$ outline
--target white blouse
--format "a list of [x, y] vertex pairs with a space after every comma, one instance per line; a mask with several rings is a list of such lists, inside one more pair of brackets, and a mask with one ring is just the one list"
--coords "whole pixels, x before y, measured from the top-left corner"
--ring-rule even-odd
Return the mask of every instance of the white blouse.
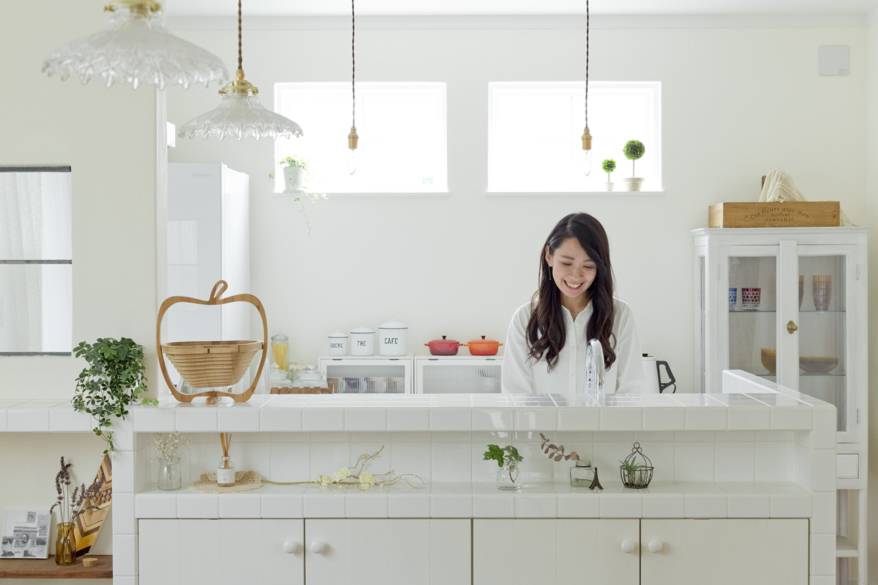
[[[550, 372], [544, 356], [537, 362], [529, 355], [526, 333], [527, 324], [531, 313], [531, 306], [529, 302], [517, 310], [513, 317], [508, 330], [502, 368], [501, 384], [503, 393], [534, 393], [571, 395], [584, 392], [585, 363], [587, 344], [586, 329], [594, 308], [590, 302], [574, 321], [568, 309], [562, 307], [566, 328], [566, 341], [555, 368]], [[643, 366], [641, 348], [632, 313], [628, 305], [619, 299], [614, 298], [615, 317], [612, 331], [615, 337], [616, 360], [605, 374], [604, 393], [633, 394], [646, 393], [646, 378]]]

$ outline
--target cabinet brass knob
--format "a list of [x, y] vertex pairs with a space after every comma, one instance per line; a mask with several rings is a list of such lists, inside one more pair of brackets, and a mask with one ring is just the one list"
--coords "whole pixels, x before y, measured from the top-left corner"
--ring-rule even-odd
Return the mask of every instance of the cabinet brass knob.
[[798, 330], [798, 328], [795, 323], [791, 320], [790, 320], [787, 325], [787, 329], [788, 333], [792, 335], [794, 332]]

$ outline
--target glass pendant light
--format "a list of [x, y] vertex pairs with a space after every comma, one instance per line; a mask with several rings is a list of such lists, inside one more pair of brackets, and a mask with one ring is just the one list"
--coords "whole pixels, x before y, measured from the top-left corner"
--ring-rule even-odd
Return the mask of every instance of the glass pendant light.
[[203, 49], [170, 33], [166, 27], [162, 5], [154, 1], [134, 0], [112, 0], [104, 10], [112, 13], [108, 24], [103, 31], [71, 42], [55, 49], [44, 61], [42, 71], [50, 76], [57, 73], [63, 81], [74, 74], [85, 84], [95, 77], [100, 77], [108, 87], [118, 81], [130, 83], [135, 89], [142, 84], [155, 85], [162, 89], [170, 85], [181, 85], [184, 89], [195, 83], [207, 85], [213, 81], [221, 83], [229, 77], [226, 68], [218, 57]]
[[264, 136], [273, 139], [281, 137], [303, 136], [302, 129], [293, 121], [267, 109], [261, 104], [257, 95], [259, 89], [246, 80], [242, 66], [242, 21], [241, 0], [238, 0], [238, 66], [234, 80], [219, 91], [221, 98], [220, 103], [215, 109], [187, 122], [180, 127], [177, 135], [181, 138], [217, 138], [221, 140], [227, 137], [240, 140], [248, 137], [258, 139]]
[[348, 172], [352, 175], [356, 173], [358, 162], [358, 156], [357, 152], [358, 146], [358, 136], [355, 124], [356, 105], [355, 88], [355, 11], [354, 0], [352, 0], [352, 127], [348, 137], [348, 147], [349, 151], [347, 159], [347, 164]]
[[582, 153], [580, 156], [580, 162], [582, 171], [585, 176], [589, 176], [592, 168], [592, 136], [589, 130], [588, 119], [588, 98], [589, 76], [589, 48], [590, 23], [589, 0], [586, 1], [587, 13], [587, 40], [586, 63], [585, 94], [585, 127], [584, 132], [581, 138], [582, 142]]

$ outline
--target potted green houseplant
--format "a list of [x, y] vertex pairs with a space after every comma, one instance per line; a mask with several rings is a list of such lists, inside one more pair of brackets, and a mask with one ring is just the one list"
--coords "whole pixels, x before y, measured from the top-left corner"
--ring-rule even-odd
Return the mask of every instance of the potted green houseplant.
[[608, 179], [605, 185], [607, 191], [613, 191], [614, 183], [611, 182], [611, 174], [616, 168], [616, 162], [612, 159], [605, 159], [602, 163], [602, 170], [608, 174]]
[[635, 162], [643, 156], [645, 152], [645, 148], [642, 142], [635, 140], [630, 140], [623, 146], [623, 152], [628, 160], [632, 160], [632, 177], [624, 179], [628, 191], [640, 191], [644, 179], [636, 176], [635, 166]]
[[489, 444], [488, 449], [483, 455], [483, 460], [495, 460], [500, 468], [497, 474], [497, 485], [498, 489], [509, 490], [515, 490], [520, 489], [521, 485], [518, 481], [519, 473], [518, 464], [522, 462], [523, 458], [515, 447], [510, 445], [501, 448], [497, 445]]
[[[128, 407], [136, 403], [139, 396], [147, 391], [144, 361], [144, 348], [130, 339], [124, 337], [119, 340], [108, 338], [99, 338], [93, 345], [82, 341], [74, 350], [74, 356], [87, 360], [88, 366], [78, 375], [72, 405], [76, 411], [86, 412], [92, 415], [96, 421], [95, 434], [106, 442], [105, 454], [114, 450], [113, 442], [112, 419], [117, 417], [124, 418], [128, 413]], [[144, 404], [154, 402], [144, 400]]]
[[284, 180], [284, 192], [297, 192], [302, 191], [304, 187], [305, 173], [307, 170], [307, 161], [300, 157], [291, 156], [278, 161], [278, 165], [283, 168]]

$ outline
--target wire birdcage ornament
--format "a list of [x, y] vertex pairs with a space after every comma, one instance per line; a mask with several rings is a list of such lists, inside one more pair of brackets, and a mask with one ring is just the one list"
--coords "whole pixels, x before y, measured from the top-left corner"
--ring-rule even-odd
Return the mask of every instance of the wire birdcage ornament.
[[[654, 470], [651, 460], [643, 453], [639, 443], [635, 442], [631, 453], [621, 462], [620, 471], [621, 480], [625, 488], [634, 489], [642, 489], [647, 488], [652, 479]], [[637, 463], [637, 457], [640, 456], [642, 463]]]

